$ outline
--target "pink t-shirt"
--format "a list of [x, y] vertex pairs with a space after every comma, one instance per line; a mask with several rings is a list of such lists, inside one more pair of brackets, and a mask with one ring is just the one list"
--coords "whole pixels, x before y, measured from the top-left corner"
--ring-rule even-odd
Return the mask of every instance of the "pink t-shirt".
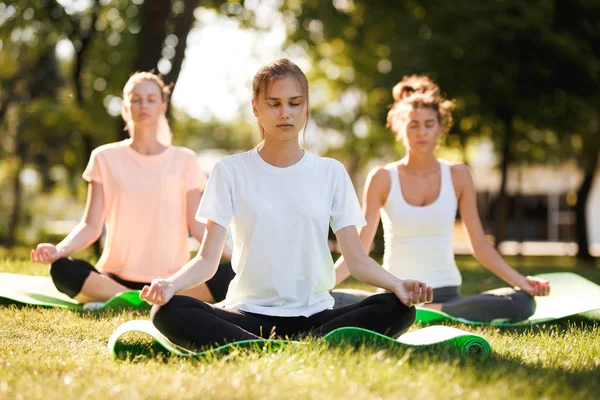
[[200, 171], [194, 152], [186, 148], [171, 146], [158, 155], [143, 155], [130, 148], [131, 138], [123, 141], [100, 146], [93, 151], [82, 177], [89, 182], [101, 183], [104, 197], [104, 212], [106, 227], [106, 238], [103, 253], [96, 267], [101, 271], [114, 274], [125, 280], [140, 282], [149, 282], [153, 279], [167, 277], [178, 270], [189, 260], [188, 239], [189, 232], [186, 215], [187, 192], [193, 189], [204, 189], [207, 177]]

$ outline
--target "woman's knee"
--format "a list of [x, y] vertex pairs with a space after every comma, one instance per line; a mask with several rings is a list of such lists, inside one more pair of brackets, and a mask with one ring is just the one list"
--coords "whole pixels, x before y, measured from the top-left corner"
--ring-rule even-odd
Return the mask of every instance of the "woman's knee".
[[65, 257], [57, 260], [51, 264], [50, 269], [50, 275], [53, 281], [58, 280], [65, 276], [69, 275], [69, 273], [73, 268], [73, 260]]
[[164, 327], [169, 325], [168, 321], [170, 317], [168, 310], [166, 309], [166, 305], [162, 306], [156, 304], [151, 308], [150, 319], [153, 324], [159, 331], [164, 332]]
[[176, 295], [167, 303], [161, 306], [155, 305], [151, 311], [151, 320], [157, 329], [163, 333], [168, 332], [173, 329], [177, 330], [182, 323], [185, 323], [193, 316], [189, 315], [190, 307], [194, 308], [194, 318], [196, 318], [198, 313], [209, 307], [206, 303], [187, 296]]
[[84, 283], [87, 278], [92, 271], [96, 271], [95, 268], [85, 261], [68, 258], [60, 258], [50, 265], [50, 276], [55, 286], [60, 292], [64, 293], [73, 298], [79, 294]]
[[381, 293], [373, 296], [378, 296], [380, 304], [385, 307], [386, 312], [385, 313], [391, 325], [391, 335], [397, 335], [406, 331], [409, 327], [413, 325], [416, 319], [416, 308], [413, 306], [407, 306], [399, 300], [395, 294], [391, 293]]
[[414, 306], [408, 307], [404, 305], [402, 306], [404, 306], [406, 310], [405, 313], [408, 321], [409, 319], [410, 321], [411, 326], [416, 320], [416, 307]]
[[396, 337], [404, 333], [415, 323], [416, 317], [416, 308], [413, 306], [409, 307], [399, 302], [399, 305], [395, 308], [393, 316], [391, 320], [394, 323], [392, 323], [390, 336]]
[[525, 292], [521, 291], [515, 291], [515, 293], [512, 297], [513, 303], [513, 310], [514, 314], [511, 319], [514, 321], [520, 321], [525, 320], [532, 316], [535, 313], [537, 304], [536, 303], [535, 298], [531, 296]]
[[169, 302], [161, 306], [157, 305], [153, 305], [151, 312], [151, 320], [157, 329], [162, 332], [170, 326], [172, 326], [179, 318], [181, 305], [180, 296], [174, 296]]
[[166, 337], [173, 342], [181, 346], [191, 348], [189, 342], [186, 338], [187, 334], [186, 324], [187, 318], [182, 312], [182, 308], [179, 298], [185, 296], [174, 296], [167, 304], [160, 306], [154, 305], [151, 311], [151, 320], [154, 326]]
[[397, 334], [401, 333], [407, 330], [411, 326], [415, 323], [416, 319], [416, 310], [415, 306], [409, 307], [398, 301], [399, 305], [396, 306], [396, 308], [398, 315], [401, 315], [401, 322], [397, 328]]

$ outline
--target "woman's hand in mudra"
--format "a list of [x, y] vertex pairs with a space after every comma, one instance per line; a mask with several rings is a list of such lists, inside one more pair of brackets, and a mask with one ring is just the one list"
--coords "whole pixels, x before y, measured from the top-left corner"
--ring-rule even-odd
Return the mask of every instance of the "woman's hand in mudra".
[[149, 286], [144, 286], [140, 294], [140, 299], [144, 300], [150, 304], [155, 305], [159, 305], [161, 306], [169, 302], [175, 293], [175, 288], [173, 284], [167, 280], [163, 279], [154, 279]]
[[420, 304], [433, 302], [433, 290], [431, 286], [419, 281], [407, 279], [408, 280], [401, 280], [399, 284], [395, 286], [394, 293], [402, 303], [409, 307]]

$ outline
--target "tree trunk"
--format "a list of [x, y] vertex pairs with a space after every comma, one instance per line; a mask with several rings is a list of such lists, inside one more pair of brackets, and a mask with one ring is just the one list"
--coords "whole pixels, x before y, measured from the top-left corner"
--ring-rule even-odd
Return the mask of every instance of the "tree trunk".
[[[157, 67], [158, 62], [162, 56], [162, 51], [167, 31], [167, 22], [171, 14], [171, 1], [163, 0], [165, 1], [145, 1], [142, 6], [141, 19], [141, 29], [138, 35], [138, 45], [137, 47], [138, 55], [134, 65], [134, 71], [155, 71]], [[117, 137], [121, 140], [129, 137], [128, 132], [124, 130], [124, 124], [119, 121], [117, 131]]]
[[519, 248], [518, 255], [518, 261], [521, 262], [523, 255], [523, 243], [525, 240], [525, 204], [522, 185], [523, 183], [523, 172], [521, 167], [519, 167], [518, 172], [518, 189], [515, 196], [515, 218], [517, 235], [517, 239]]
[[138, 71], [148, 71], [157, 69], [157, 64], [161, 57], [163, 46], [166, 36], [166, 23], [171, 15], [171, 1], [164, 0], [162, 1], [146, 1], [143, 3], [141, 17], [141, 29], [138, 37], [139, 43], [138, 47], [139, 51], [135, 67]]
[[[140, 32], [140, 39], [139, 55], [136, 64], [136, 70], [146, 71], [156, 69], [158, 62], [162, 56], [163, 45], [167, 34], [167, 27], [171, 13], [171, 2], [165, 1], [160, 4], [156, 4], [148, 2], [144, 3], [144, 10], [142, 14], [142, 28]], [[183, 0], [184, 6], [184, 10], [175, 19], [172, 23], [174, 25], [173, 33], [177, 38], [177, 43], [175, 47], [175, 54], [171, 61], [171, 70], [163, 77], [166, 84], [171, 84], [173, 89], [177, 82], [185, 56], [185, 52], [187, 45], [187, 38], [195, 20], [194, 11], [199, 2], [198, 0]], [[167, 118], [170, 114], [170, 102], [167, 111]], [[124, 132], [122, 136], [126, 137], [128, 133]]]
[[[83, 78], [82, 74], [85, 57], [90, 47], [91, 42], [94, 36], [97, 32], [95, 27], [98, 16], [99, 4], [99, 0], [94, 0], [92, 7], [92, 21], [89, 30], [85, 31], [79, 31], [79, 35], [80, 43], [76, 51], [75, 64], [72, 74], [72, 78], [75, 90], [75, 96], [78, 107], [85, 108], [85, 99], [83, 95]], [[93, 135], [88, 132], [83, 132], [82, 137], [84, 148], [85, 158], [89, 159], [95, 146], [93, 139]], [[92, 245], [93, 250], [96, 257], [100, 257], [101, 251], [100, 240], [96, 240]], [[73, 37], [72, 40], [74, 44], [77, 37]]]
[[501, 116], [505, 126], [505, 135], [501, 155], [501, 183], [496, 203], [496, 210], [494, 232], [494, 244], [496, 249], [503, 240], [504, 240], [507, 226], [507, 201], [508, 197], [506, 193], [506, 187], [508, 168], [510, 164], [511, 160], [510, 148], [513, 134], [512, 121], [513, 116], [512, 113], [505, 113]]
[[175, 85], [178, 79], [185, 56], [185, 50], [187, 46], [187, 38], [195, 20], [194, 11], [199, 2], [196, 0], [184, 0], [184, 10], [176, 19], [175, 24], [174, 33], [178, 40], [175, 50], [175, 55], [172, 60], [172, 67], [170, 72], [165, 75], [165, 83]]
[[[75, 65], [73, 69], [72, 75], [75, 91], [75, 97], [77, 102], [80, 107], [84, 107], [82, 73], [85, 57], [90, 47], [93, 38], [97, 32], [95, 26], [98, 18], [99, 4], [99, 0], [95, 0], [93, 3], [91, 12], [92, 18], [89, 29], [85, 30], [77, 29], [74, 31], [78, 34], [70, 38], [74, 45], [76, 45], [76, 49]], [[80, 44], [76, 44], [78, 39]], [[73, 26], [77, 25], [73, 22]]]
[[593, 181], [598, 164], [598, 152], [594, 151], [584, 168], [584, 178], [577, 192], [577, 201], [575, 205], [575, 233], [578, 246], [577, 259], [584, 261], [591, 261], [595, 259], [589, 252], [589, 241], [587, 227], [587, 213], [586, 208]]
[[[20, 178], [20, 174], [25, 163], [26, 153], [26, 145], [20, 141], [18, 141], [16, 148], [17, 165], [15, 171], [12, 184], [13, 192], [13, 204], [8, 229], [8, 235], [6, 244], [9, 249], [15, 245], [17, 241], [17, 231], [20, 223], [22, 206], [22, 186]], [[20, 135], [18, 131], [16, 135]]]

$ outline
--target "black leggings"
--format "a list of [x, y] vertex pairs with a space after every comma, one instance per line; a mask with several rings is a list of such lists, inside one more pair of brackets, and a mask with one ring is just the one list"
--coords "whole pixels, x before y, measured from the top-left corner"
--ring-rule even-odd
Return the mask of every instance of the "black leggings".
[[508, 287], [487, 291], [480, 294], [469, 296], [460, 296], [459, 287], [453, 286], [434, 289], [433, 303], [441, 303], [443, 312], [453, 316], [462, 318], [472, 321], [489, 322], [496, 319], [502, 319], [514, 322], [525, 320], [535, 313], [536, 307], [536, 303], [534, 298], [525, 292]]
[[[79, 294], [85, 281], [91, 273], [95, 273], [102, 274], [88, 262], [84, 260], [69, 258], [61, 258], [51, 265], [50, 272], [53, 282], [58, 290], [73, 298]], [[206, 284], [214, 300], [218, 302], [224, 299], [230, 282], [236, 274], [233, 271], [230, 263], [222, 263], [215, 274]], [[126, 287], [133, 290], [141, 290], [149, 282], [138, 282], [125, 280], [112, 273], [108, 273], [103, 274]]]
[[[525, 320], [535, 313], [536, 305], [535, 299], [524, 292], [507, 287], [493, 290], [470, 296], [461, 296], [459, 287], [453, 286], [433, 289], [433, 303], [441, 303], [442, 311], [452, 316], [465, 319], [470, 321], [487, 322], [497, 319], [502, 319], [514, 322]], [[374, 294], [365, 290], [337, 289], [331, 293], [336, 302], [334, 308], [344, 307], [358, 302]]]
[[182, 296], [174, 296], [166, 305], [159, 307], [155, 306], [156, 310], [153, 314], [152, 320], [157, 329], [175, 343], [187, 348], [199, 350], [212, 346], [243, 340], [277, 337], [287, 337], [296, 340], [307, 335], [322, 336], [337, 328], [344, 327], [360, 327], [392, 336], [396, 336], [405, 331], [414, 323], [416, 311], [414, 307], [408, 307], [401, 303], [393, 293], [375, 294], [356, 304], [334, 310], [328, 309], [308, 317], [276, 317], [217, 307], [190, 297]]

